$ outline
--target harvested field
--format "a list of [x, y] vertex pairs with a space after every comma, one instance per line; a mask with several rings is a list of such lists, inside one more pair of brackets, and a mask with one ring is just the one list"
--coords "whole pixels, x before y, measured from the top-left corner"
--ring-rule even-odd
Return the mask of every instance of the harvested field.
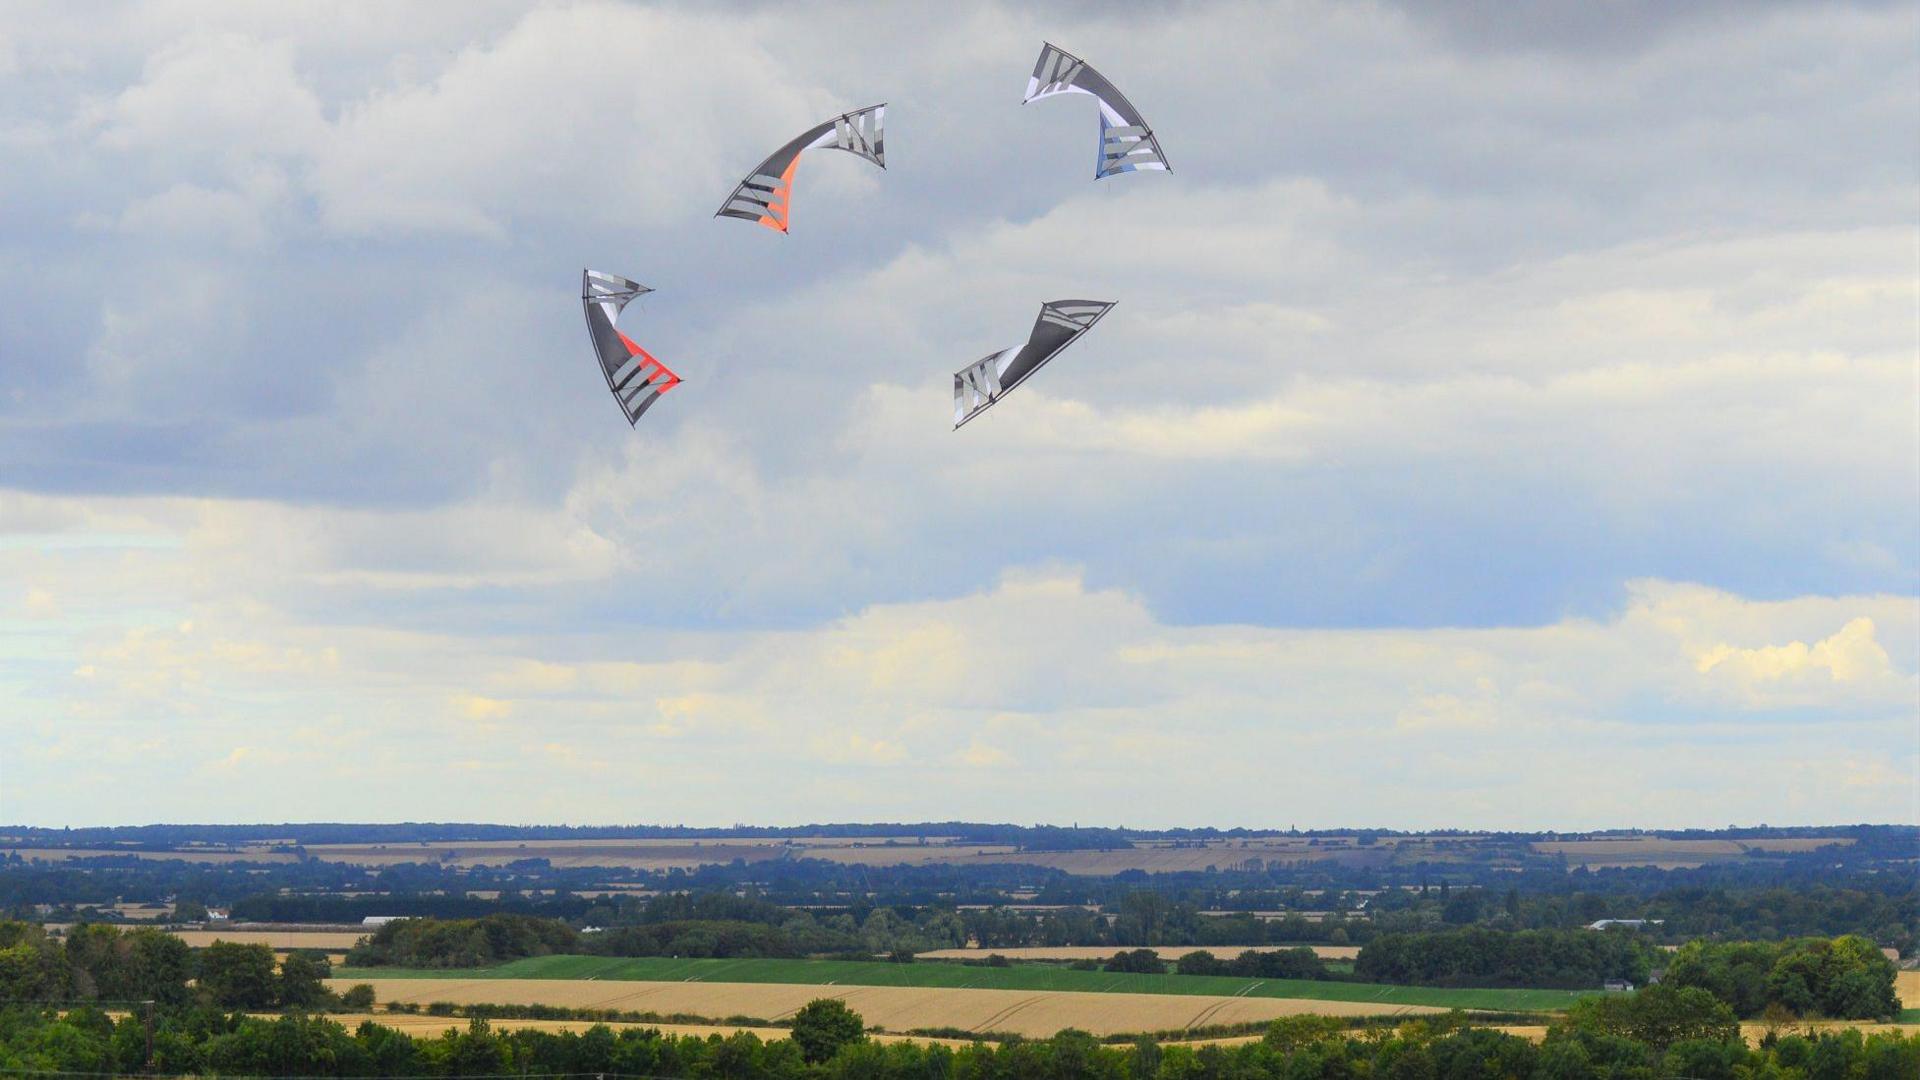
[[1663, 869], [1694, 868], [1717, 862], [1740, 860], [1752, 853], [1794, 853], [1815, 850], [1823, 846], [1851, 844], [1853, 838], [1791, 838], [1736, 840], [1714, 839], [1675, 839], [1639, 835], [1564, 841], [1535, 842], [1531, 846], [1537, 853], [1565, 855], [1569, 866], [1604, 867], [1650, 866]]
[[0, 855], [11, 854], [28, 861], [60, 862], [73, 860], [109, 857], [159, 861], [181, 861], [201, 863], [229, 863], [238, 862], [291, 863], [297, 858], [289, 853], [213, 850], [154, 851], [117, 849], [0, 847]]
[[1401, 1014], [1439, 1011], [1415, 1006], [1208, 995], [1061, 992], [933, 987], [859, 987], [755, 983], [484, 979], [334, 979], [329, 985], [340, 991], [352, 982], [371, 981], [379, 1001], [532, 1004], [721, 1016], [744, 1015], [783, 1020], [807, 1002], [824, 996], [843, 999], [869, 1022], [896, 1031], [938, 1026], [1045, 1037], [1071, 1026], [1101, 1035], [1265, 1020], [1304, 1013], [1335, 1015]]
[[168, 931], [194, 948], [202, 948], [216, 941], [245, 944], [267, 944], [278, 950], [315, 949], [337, 953], [352, 948], [367, 934], [355, 932], [333, 931], [265, 930], [189, 930], [181, 929]]
[[[750, 1033], [767, 1042], [788, 1038], [790, 1033], [786, 1028], [716, 1024], [628, 1023], [568, 1020], [489, 1019], [489, 1025], [495, 1030], [534, 1030], [546, 1032], [583, 1032], [595, 1026], [604, 1026], [614, 1029], [656, 1030], [669, 1035], [703, 1037]], [[417, 1039], [435, 1038], [449, 1029], [464, 1030], [468, 1022], [464, 1019], [397, 1013], [369, 1013], [365, 1014], [330, 1014], [328, 1018], [352, 1030], [365, 1021], [400, 1031]], [[868, 1036], [881, 1043], [904, 1042], [945, 1045], [956, 1048], [968, 1045], [964, 1040], [928, 1038], [882, 1033]]]
[[731, 863], [737, 860], [752, 863], [803, 857], [853, 864], [885, 866], [977, 861], [1014, 850], [1005, 845], [957, 845], [892, 843], [870, 838], [751, 838], [705, 841], [642, 839], [635, 840], [493, 841], [399, 844], [352, 844], [312, 845], [305, 850], [315, 859], [371, 867], [415, 863], [432, 863], [452, 867], [503, 866], [521, 859], [544, 858], [557, 868], [614, 867], [653, 871]]
[[[930, 960], [979, 960], [994, 954], [1021, 961], [1097, 959], [1103, 960], [1129, 948], [1122, 946], [1056, 946], [1051, 947], [968, 948], [935, 950], [916, 954], [918, 958]], [[1208, 945], [1164, 946], [1150, 947], [1162, 958], [1170, 961], [1191, 952], [1206, 951], [1224, 959], [1229, 959], [1245, 951], [1275, 951], [1306, 946], [1324, 959], [1354, 959], [1359, 953], [1359, 946], [1312, 945], [1308, 946], [1280, 945], [1261, 945], [1239, 946]]]
[[622, 958], [559, 955], [516, 961], [496, 967], [458, 971], [378, 968], [338, 970], [339, 979], [358, 981], [413, 979], [444, 981], [455, 975], [467, 980], [508, 980], [710, 982], [1008, 990], [1032, 992], [1134, 993], [1176, 996], [1221, 996], [1312, 1000], [1369, 1006], [1367, 1012], [1389, 1012], [1406, 1005], [1510, 1011], [1547, 1011], [1565, 1008], [1584, 994], [1573, 991], [1410, 987], [1336, 981], [1261, 979], [1225, 976], [1122, 974], [1074, 970], [1057, 965], [1019, 964], [1006, 967], [980, 967], [941, 963], [907, 964], [821, 960]]
[[1895, 992], [1905, 1008], [1909, 1010], [1920, 1008], [1920, 970], [1901, 970], [1895, 972]]

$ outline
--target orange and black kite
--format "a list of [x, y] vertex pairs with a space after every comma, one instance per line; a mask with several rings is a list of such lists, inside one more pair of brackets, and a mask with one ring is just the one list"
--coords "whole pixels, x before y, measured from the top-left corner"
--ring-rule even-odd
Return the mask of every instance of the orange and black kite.
[[815, 147], [850, 151], [885, 169], [883, 123], [885, 107], [885, 102], [838, 116], [804, 132], [770, 156], [736, 187], [715, 216], [725, 216], [754, 222], [784, 233], [788, 231], [792, 179], [802, 152]]

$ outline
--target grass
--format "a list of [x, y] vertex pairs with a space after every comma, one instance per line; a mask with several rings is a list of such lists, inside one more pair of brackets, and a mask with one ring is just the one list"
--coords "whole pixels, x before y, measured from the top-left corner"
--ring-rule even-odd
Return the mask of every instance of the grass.
[[1897, 1017], [1897, 1022], [1902, 1023], [1920, 1024], [1920, 1008], [1906, 1008], [1901, 1011]]
[[830, 960], [625, 958], [560, 955], [525, 959], [483, 969], [338, 968], [332, 975], [337, 980], [425, 978], [675, 981], [957, 988], [1234, 996], [1356, 1002], [1514, 1012], [1562, 1010], [1586, 993], [1578, 991], [1517, 989], [1455, 989], [1312, 980], [1266, 980], [1227, 976], [1120, 974], [1072, 970], [1049, 964], [1018, 964], [1002, 968], [936, 963], [903, 964]]

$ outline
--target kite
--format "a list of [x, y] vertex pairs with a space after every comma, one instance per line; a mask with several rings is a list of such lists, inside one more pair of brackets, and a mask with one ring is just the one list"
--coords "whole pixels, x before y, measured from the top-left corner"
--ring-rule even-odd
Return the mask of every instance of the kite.
[[954, 377], [954, 426], [955, 430], [990, 407], [1086, 332], [1113, 306], [1114, 302], [1068, 299], [1044, 303], [1025, 346], [992, 354], [956, 373]]
[[807, 130], [772, 154], [735, 188], [715, 215], [751, 221], [784, 233], [788, 232], [792, 179], [802, 151], [816, 147], [849, 151], [885, 169], [883, 125], [885, 102], [841, 115]]
[[615, 325], [621, 310], [631, 301], [654, 290], [622, 277], [586, 269], [583, 273], [582, 300], [589, 332], [609, 388], [632, 426], [660, 396], [678, 386], [682, 380], [623, 333]]
[[1147, 122], [1118, 89], [1085, 62], [1049, 43], [1044, 43], [1022, 104], [1063, 93], [1087, 93], [1099, 103], [1101, 120], [1100, 150], [1096, 168], [1096, 179], [1139, 170], [1171, 171], [1159, 144]]

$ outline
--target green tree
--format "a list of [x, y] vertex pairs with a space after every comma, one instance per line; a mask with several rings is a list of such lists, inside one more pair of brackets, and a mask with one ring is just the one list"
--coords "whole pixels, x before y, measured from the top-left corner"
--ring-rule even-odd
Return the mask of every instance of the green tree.
[[331, 966], [324, 954], [310, 950], [300, 950], [291, 953], [282, 961], [278, 983], [278, 1001], [283, 1007], [307, 1009], [326, 1003], [331, 996], [323, 981], [331, 976]]
[[1121, 973], [1163, 974], [1166, 970], [1166, 965], [1155, 950], [1146, 947], [1133, 950], [1118, 952], [1105, 963], [1105, 971]]
[[259, 1009], [273, 1007], [277, 998], [273, 950], [265, 944], [242, 944], [217, 941], [199, 952], [197, 986], [209, 1002], [224, 1008]]
[[1307, 1014], [1300, 1014], [1276, 1019], [1268, 1025], [1262, 1040], [1267, 1047], [1277, 1051], [1290, 1052], [1332, 1038], [1345, 1027], [1340, 1018]]
[[805, 1062], [816, 1064], [830, 1060], [844, 1046], [865, 1041], [863, 1018], [839, 999], [823, 998], [808, 1002], [794, 1014], [790, 1037], [800, 1048]]
[[1729, 1006], [1707, 990], [1697, 987], [1676, 987], [1662, 983], [1631, 994], [1583, 998], [1568, 1010], [1567, 1021], [1575, 1030], [1626, 1038], [1661, 1049], [1686, 1040], [1724, 1041], [1738, 1037], [1739, 1021]]
[[1572, 1039], [1551, 1039], [1543, 1045], [1539, 1059], [1538, 1070], [1539, 1080], [1593, 1080], [1595, 1073], [1587, 1051], [1579, 1041]]
[[66, 1000], [70, 992], [69, 969], [60, 948], [48, 938], [40, 926], [23, 922], [0, 922], [0, 1003]]
[[341, 996], [341, 1004], [346, 1008], [358, 1011], [369, 1011], [375, 1006], [375, 992], [373, 987], [366, 983], [358, 983], [348, 988]]
[[1176, 972], [1185, 975], [1218, 975], [1226, 973], [1228, 964], [1207, 951], [1195, 951], [1181, 955], [1176, 962]]

